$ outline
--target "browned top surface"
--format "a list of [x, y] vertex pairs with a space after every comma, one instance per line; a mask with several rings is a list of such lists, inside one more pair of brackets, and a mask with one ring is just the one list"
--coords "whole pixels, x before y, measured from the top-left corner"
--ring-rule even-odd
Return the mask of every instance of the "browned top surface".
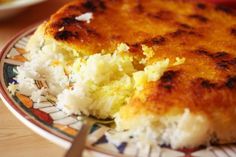
[[[130, 47], [131, 54], [135, 56], [142, 56], [141, 44], [145, 44], [153, 48], [156, 53], [154, 59], [170, 58], [171, 62], [177, 57], [186, 57], [186, 62], [182, 65], [174, 67], [164, 74], [160, 81], [149, 84], [143, 93], [146, 99], [145, 102], [140, 102], [138, 97], [133, 100], [134, 104], [140, 104], [153, 112], [167, 111], [172, 106], [177, 106], [188, 107], [194, 110], [203, 110], [209, 112], [214, 108], [220, 111], [226, 110], [231, 112], [236, 104], [236, 12], [222, 6], [218, 6], [196, 2], [191, 3], [183, 0], [103, 0], [79, 0], [65, 6], [52, 16], [46, 27], [46, 31], [48, 35], [75, 48], [83, 54], [99, 53], [102, 49], [107, 50], [114, 50], [119, 42], [127, 43]], [[89, 24], [88, 23], [75, 20], [75, 17], [87, 12], [93, 12], [93, 18]], [[60, 29], [64, 26], [64, 30]]]

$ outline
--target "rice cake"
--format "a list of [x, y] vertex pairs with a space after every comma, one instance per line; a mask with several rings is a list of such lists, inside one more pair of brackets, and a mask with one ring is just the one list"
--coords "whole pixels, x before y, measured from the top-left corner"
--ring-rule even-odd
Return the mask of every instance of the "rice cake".
[[[192, 2], [185, 0], [152, 0], [148, 1], [140, 0], [77, 0], [66, 5], [53, 15], [46, 23], [42, 24], [29, 43], [28, 47], [29, 51], [39, 46], [37, 41], [42, 38], [47, 42], [54, 42], [65, 49], [65, 54], [75, 58], [79, 56], [90, 56], [103, 53], [108, 54], [116, 51], [120, 43], [125, 43], [128, 47], [128, 51], [124, 54], [133, 57], [133, 66], [137, 71], [144, 70], [147, 66], [152, 65], [161, 60], [168, 59], [169, 63], [176, 66], [168, 66], [158, 79], [144, 82], [141, 89], [134, 89], [132, 94], [126, 104], [121, 106], [114, 116], [117, 130], [126, 130], [135, 131], [145, 135], [146, 142], [164, 144], [169, 145], [174, 148], [194, 147], [211, 143], [231, 143], [235, 141], [236, 137], [236, 128], [234, 124], [236, 117], [236, 11], [223, 6], [210, 4], [201, 2]], [[89, 13], [91, 16], [86, 20], [81, 20], [81, 16]], [[176, 64], [179, 57], [184, 58], [184, 63]], [[92, 112], [87, 114], [99, 117], [100, 116]], [[149, 56], [144, 53], [148, 51], [154, 53]]]

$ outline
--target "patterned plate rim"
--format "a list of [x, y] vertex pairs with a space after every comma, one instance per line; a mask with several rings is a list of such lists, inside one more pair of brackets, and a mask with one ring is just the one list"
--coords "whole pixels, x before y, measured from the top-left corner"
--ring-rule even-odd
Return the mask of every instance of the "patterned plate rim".
[[[66, 136], [62, 136], [62, 134], [57, 132], [54, 130], [49, 128], [44, 124], [28, 114], [25, 110], [20, 107], [17, 106], [17, 102], [14, 101], [11, 97], [9, 93], [4, 85], [4, 78], [2, 74], [3, 72], [4, 61], [5, 57], [14, 44], [16, 44], [18, 40], [19, 40], [24, 37], [33, 33], [34, 33], [37, 28], [42, 22], [40, 22], [26, 28], [22, 30], [14, 36], [7, 41], [0, 50], [0, 80], [0, 97], [4, 104], [16, 118], [20, 120], [23, 124], [29, 128], [37, 134], [50, 141], [62, 147], [63, 148], [67, 149], [69, 148], [71, 144], [71, 140], [67, 137]], [[108, 155], [110, 155], [120, 157], [125, 157], [125, 155], [120, 155], [116, 153], [111, 152], [104, 150], [104, 151], [91, 146], [86, 146], [86, 149], [94, 151]]]
[[[4, 80], [3, 76], [0, 76], [0, 91], [1, 95], [0, 95], [2, 100], [6, 106], [19, 120], [38, 134], [42, 133], [43, 134], [42, 136], [51, 141], [57, 141], [56, 144], [58, 144], [62, 147], [67, 148], [69, 148], [70, 144], [69, 140], [64, 139], [66, 138], [61, 138], [55, 135], [47, 128], [43, 125], [37, 122], [37, 120], [33, 119], [24, 111], [18, 107], [17, 106], [14, 101], [14, 100], [11, 99], [9, 93], [8, 93], [6, 88], [3, 86], [3, 82]], [[34, 32], [37, 27], [40, 24], [38, 23], [24, 29], [14, 36], [4, 45], [2, 50], [0, 52], [0, 57], [1, 65], [0, 63], [1, 71], [4, 64], [3, 60], [7, 53], [17, 41], [21, 38]]]

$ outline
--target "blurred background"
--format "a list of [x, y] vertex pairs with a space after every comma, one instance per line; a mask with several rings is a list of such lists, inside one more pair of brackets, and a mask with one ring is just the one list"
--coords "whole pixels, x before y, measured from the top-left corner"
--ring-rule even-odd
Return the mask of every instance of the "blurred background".
[[64, 4], [72, 0], [0, 0], [0, 50], [1, 50], [4, 43], [11, 37], [21, 30], [31, 25], [44, 20], [46, 19], [59, 8]]

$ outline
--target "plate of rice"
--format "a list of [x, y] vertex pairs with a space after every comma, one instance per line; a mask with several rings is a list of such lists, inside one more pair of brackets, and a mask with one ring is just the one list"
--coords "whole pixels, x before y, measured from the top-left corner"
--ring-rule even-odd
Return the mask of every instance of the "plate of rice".
[[[149, 44], [160, 44], [165, 43], [166, 39], [175, 38], [182, 41], [181, 35], [189, 36], [193, 39], [201, 37], [188, 25], [179, 23], [174, 25], [184, 30], [168, 33], [166, 38], [151, 38], [151, 41], [145, 41], [138, 46], [143, 55], [137, 64], [134, 59], [127, 53], [136, 45], [131, 45], [124, 42], [119, 42], [114, 50], [108, 53], [104, 51], [97, 53], [85, 54], [85, 49], [81, 48], [82, 55], [76, 52], [77, 41], [84, 42], [89, 35], [93, 36], [87, 41], [92, 41], [90, 46], [102, 46], [93, 42], [94, 36], [100, 36], [93, 30], [86, 27], [98, 19], [98, 24], [102, 24], [96, 16], [103, 16], [99, 11], [107, 9], [100, 3], [88, 1], [82, 6], [88, 9], [94, 9], [96, 13], [87, 12], [75, 17], [64, 17], [70, 14], [62, 12], [68, 8], [72, 10], [72, 14], [80, 5], [79, 1], [66, 6], [50, 21], [32, 26], [22, 31], [8, 42], [4, 47], [0, 55], [0, 83], [1, 98], [12, 113], [21, 121], [35, 132], [55, 143], [65, 148], [69, 148], [73, 139], [84, 124], [83, 116], [92, 116], [98, 119], [114, 119], [115, 125], [102, 125], [97, 123], [93, 124], [87, 139], [86, 148], [104, 154], [115, 156], [181, 157], [209, 157], [236, 156], [236, 146], [231, 141], [221, 142], [216, 137], [214, 143], [223, 145], [211, 145], [213, 135], [219, 135], [223, 139], [229, 135], [217, 133], [217, 129], [209, 129], [212, 125], [205, 114], [194, 114], [190, 107], [175, 108], [163, 118], [158, 118], [152, 113], [139, 106], [133, 108], [125, 104], [130, 101], [133, 94], [140, 98], [155, 91], [150, 84], [149, 89], [145, 91], [146, 84], [161, 80], [166, 91], [171, 91], [172, 86], [168, 83], [179, 73], [174, 71], [176, 67], [184, 66], [186, 59], [179, 54], [171, 58], [162, 57], [157, 60], [151, 60], [155, 53]], [[72, 28], [79, 25], [76, 29], [86, 28], [84, 40], [78, 40], [70, 46], [66, 45], [65, 39], [69, 43], [75, 39], [77, 34], [65, 27]], [[221, 57], [227, 53], [210, 54], [206, 51], [198, 50], [196, 54], [205, 57]], [[214, 88], [215, 84], [197, 78], [197, 83], [207, 88]], [[188, 18], [195, 20], [201, 24], [209, 21], [204, 18], [195, 15]], [[234, 78], [230, 78], [224, 85], [230, 88], [234, 88]], [[43, 35], [48, 25], [47, 31], [54, 35], [55, 39]], [[59, 14], [62, 18], [65, 26], [61, 26], [61, 21], [57, 19]], [[198, 9], [204, 9], [205, 5], [197, 4]], [[120, 8], [128, 11], [127, 4]], [[112, 39], [119, 41], [119, 36], [113, 36]], [[138, 99], [133, 99], [134, 104], [139, 104]], [[223, 123], [225, 119], [219, 119], [219, 124]], [[165, 13], [162, 18], [170, 18]], [[138, 32], [137, 36], [144, 37]], [[174, 6], [173, 1], [168, 1]], [[230, 134], [233, 138], [235, 133]], [[146, 65], [141, 67], [136, 65]], [[234, 130], [234, 127], [228, 129]], [[57, 23], [53, 23], [54, 19]]]

